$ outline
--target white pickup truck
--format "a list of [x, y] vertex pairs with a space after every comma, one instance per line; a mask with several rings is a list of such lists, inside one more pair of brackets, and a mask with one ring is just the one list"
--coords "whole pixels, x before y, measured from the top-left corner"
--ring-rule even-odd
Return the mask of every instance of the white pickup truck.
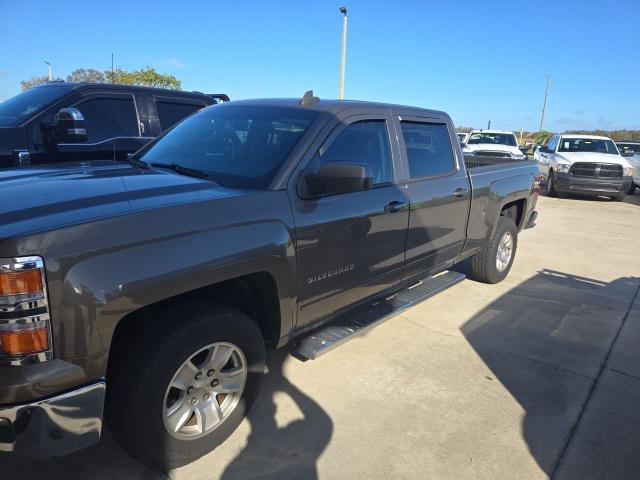
[[607, 196], [616, 201], [621, 201], [630, 189], [632, 182], [632, 173], [633, 169], [631, 163], [621, 155], [614, 142], [607, 137], [588, 135], [566, 134], [557, 134], [552, 136], [547, 144], [539, 148], [535, 153], [534, 160], [538, 162], [540, 171], [547, 179], [546, 184], [546, 192], [548, 196], [556, 196], [560, 194], [574, 194], [594, 196]]
[[515, 135], [512, 131], [492, 130], [475, 130], [469, 133], [462, 145], [464, 155], [476, 155], [491, 156], [507, 158], [512, 158], [516, 160], [524, 160], [525, 156], [518, 147], [518, 143]]

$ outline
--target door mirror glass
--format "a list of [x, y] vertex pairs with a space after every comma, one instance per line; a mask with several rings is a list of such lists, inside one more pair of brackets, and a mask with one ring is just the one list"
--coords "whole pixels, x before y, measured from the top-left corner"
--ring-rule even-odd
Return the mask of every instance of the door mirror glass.
[[373, 183], [373, 176], [370, 165], [365, 164], [335, 161], [322, 164], [316, 172], [306, 175], [305, 180], [309, 192], [316, 196], [328, 194], [338, 194], [356, 192], [370, 189]]
[[73, 143], [82, 142], [87, 140], [86, 123], [83, 114], [77, 108], [62, 108], [53, 116], [53, 124], [55, 139], [58, 143]]

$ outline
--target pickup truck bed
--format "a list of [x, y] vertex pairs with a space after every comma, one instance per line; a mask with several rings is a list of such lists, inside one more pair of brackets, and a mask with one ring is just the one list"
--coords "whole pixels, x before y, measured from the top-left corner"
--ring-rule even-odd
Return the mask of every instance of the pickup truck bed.
[[515, 258], [518, 234], [535, 222], [539, 169], [530, 162], [496, 163], [466, 167], [450, 117], [443, 112], [367, 102], [323, 101], [307, 95], [301, 100], [233, 101], [201, 110], [140, 151], [127, 163], [66, 164], [0, 171], [0, 274], [25, 281], [0, 284], [0, 333], [5, 336], [19, 332], [30, 339], [22, 350], [0, 347], [0, 449], [37, 457], [64, 455], [98, 440], [104, 412], [114, 435], [127, 451], [146, 464], [165, 469], [188, 463], [216, 447], [239, 425], [257, 396], [265, 366], [265, 348], [281, 347], [296, 338], [302, 347], [310, 331], [319, 339], [306, 350], [310, 359], [317, 355], [321, 328], [342, 319], [342, 331], [368, 329], [382, 319], [463, 279], [447, 270], [455, 263], [471, 256], [471, 277], [492, 284], [505, 278]]

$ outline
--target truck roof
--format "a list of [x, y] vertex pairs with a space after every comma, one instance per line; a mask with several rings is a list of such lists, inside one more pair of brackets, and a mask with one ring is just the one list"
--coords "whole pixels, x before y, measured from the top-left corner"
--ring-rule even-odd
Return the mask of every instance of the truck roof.
[[234, 100], [233, 105], [240, 104], [260, 106], [276, 106], [293, 108], [308, 109], [331, 113], [335, 114], [346, 109], [353, 108], [371, 107], [378, 108], [393, 108], [405, 110], [412, 110], [416, 112], [426, 112], [434, 114], [447, 115], [446, 112], [428, 109], [412, 106], [400, 105], [388, 103], [352, 100], [338, 100], [332, 99], [328, 100], [320, 99], [316, 99], [313, 103], [305, 104], [301, 104], [301, 98], [271, 98], [269, 99], [258, 99]]
[[153, 87], [113, 83], [85, 82], [72, 82], [50, 81], [34, 88], [65, 87], [71, 90], [79, 90], [88, 88], [115, 89], [125, 89], [135, 91], [140, 91], [173, 95], [214, 96], [212, 97], [223, 95], [225, 94], [206, 94], [196, 91], [187, 91], [164, 88]]
[[593, 135], [581, 134], [564, 133], [559, 135], [564, 138], [571, 137], [569, 138], [589, 139], [608, 140], [612, 140], [608, 137], [604, 136]]
[[487, 129], [475, 129], [468, 133], [479, 133], [500, 134], [514, 134], [514, 132], [513, 131], [499, 130], [491, 129], [493, 130]]

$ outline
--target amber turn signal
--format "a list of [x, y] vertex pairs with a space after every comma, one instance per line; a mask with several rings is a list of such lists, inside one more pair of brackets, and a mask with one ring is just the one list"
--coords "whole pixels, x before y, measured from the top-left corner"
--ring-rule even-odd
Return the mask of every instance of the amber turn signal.
[[31, 329], [11, 331], [0, 331], [0, 354], [10, 356], [15, 356], [41, 352], [47, 350], [49, 345], [48, 336], [48, 330], [46, 326]]
[[42, 275], [40, 269], [30, 269], [32, 270], [16, 271], [0, 271], [0, 296], [11, 296], [38, 292], [43, 290]]

